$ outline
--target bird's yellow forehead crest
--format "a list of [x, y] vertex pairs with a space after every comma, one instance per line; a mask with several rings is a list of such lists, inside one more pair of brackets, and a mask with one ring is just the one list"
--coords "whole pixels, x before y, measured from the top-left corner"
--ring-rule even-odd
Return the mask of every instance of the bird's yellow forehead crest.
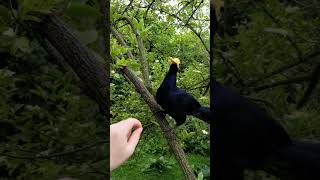
[[179, 58], [175, 58], [169, 57], [169, 61], [171, 64], [175, 64], [179, 65], [181, 63]]

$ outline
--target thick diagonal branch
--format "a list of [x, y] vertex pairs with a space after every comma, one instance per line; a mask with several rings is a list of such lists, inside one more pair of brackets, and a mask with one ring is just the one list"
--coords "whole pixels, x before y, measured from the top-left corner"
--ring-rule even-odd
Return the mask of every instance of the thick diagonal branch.
[[62, 55], [64, 59], [72, 68], [77, 75], [86, 86], [89, 92], [94, 99], [99, 105], [102, 112], [107, 116], [108, 112], [107, 108], [108, 106], [107, 97], [106, 76], [107, 78], [106, 64], [102, 62], [99, 62], [97, 58], [83, 45], [58, 17], [54, 15], [47, 15], [40, 24], [33, 25], [35, 29], [42, 37], [47, 39], [58, 52]]

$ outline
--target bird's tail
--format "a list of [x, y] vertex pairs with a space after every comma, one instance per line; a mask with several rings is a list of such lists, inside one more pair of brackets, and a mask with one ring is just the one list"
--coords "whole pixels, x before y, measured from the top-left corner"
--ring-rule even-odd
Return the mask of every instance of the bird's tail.
[[315, 143], [303, 141], [293, 141], [292, 145], [279, 149], [270, 155], [265, 161], [264, 170], [279, 177], [283, 177], [285, 179], [300, 180], [306, 180], [304, 179], [313, 180], [320, 180], [320, 143]]
[[212, 116], [212, 112], [211, 114], [210, 109], [209, 107], [201, 106], [202, 107], [198, 108], [192, 112], [192, 115], [204, 121], [209, 124], [210, 124], [211, 121], [213, 117]]

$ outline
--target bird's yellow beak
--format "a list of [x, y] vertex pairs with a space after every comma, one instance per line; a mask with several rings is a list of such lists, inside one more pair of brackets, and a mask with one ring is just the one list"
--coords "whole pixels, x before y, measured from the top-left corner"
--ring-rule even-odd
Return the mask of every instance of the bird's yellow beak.
[[179, 69], [179, 66], [181, 62], [180, 63], [180, 59], [176, 58], [169, 57], [169, 62], [172, 64], [177, 64], [177, 65]]

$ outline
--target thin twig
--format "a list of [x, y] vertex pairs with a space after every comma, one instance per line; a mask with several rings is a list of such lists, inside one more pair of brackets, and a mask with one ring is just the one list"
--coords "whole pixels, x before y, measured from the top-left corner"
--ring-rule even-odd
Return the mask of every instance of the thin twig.
[[193, 11], [191, 15], [189, 17], [186, 22], [187, 25], [192, 17], [193, 19], [193, 16], [195, 13], [199, 8], [204, 1], [202, 0], [201, 1], [198, 5]]
[[147, 15], [152, 5], [154, 4], [156, 0], [153, 0], [148, 6], [146, 11], [144, 15], [144, 18], [146, 21]]
[[49, 159], [62, 156], [73, 154], [81, 151], [86, 150], [90, 148], [104, 144], [109, 143], [109, 140], [103, 140], [105, 141], [100, 141], [77, 149], [70, 151], [59, 153], [49, 155], [33, 156], [24, 156], [16, 155], [5, 153], [0, 153], [0, 156], [4, 156], [17, 159], [28, 159], [32, 160], [37, 159]]
[[281, 73], [285, 71], [295, 67], [301, 64], [304, 64], [311, 61], [316, 60], [316, 57], [320, 55], [320, 50], [317, 50], [305, 56], [302, 61], [300, 61], [294, 62], [288, 65], [285, 65], [257, 79], [247, 83], [247, 86], [252, 86], [257, 83], [260, 82], [265, 79], [269, 78], [273, 76]]
[[257, 87], [253, 88], [253, 91], [258, 92], [264, 90], [265, 90], [279, 86], [295, 83], [300, 83], [305, 81], [309, 79], [310, 75], [304, 75], [306, 76], [302, 76], [286, 80], [283, 80], [279, 81], [269, 84], [264, 85]]
[[128, 5], [127, 5], [125, 9], [121, 14], [121, 16], [122, 16], [128, 11], [131, 6], [133, 2], [133, 0], [131, 0]]
[[210, 53], [208, 45], [206, 44], [201, 36], [201, 34], [195, 30], [195, 28], [190, 25], [190, 24], [183, 21], [180, 17], [175, 14], [169, 13], [165, 11], [162, 9], [159, 10], [159, 11], [177, 19], [178, 20], [182, 23], [194, 33], [199, 39], [205, 48], [205, 50], [209, 53]]

